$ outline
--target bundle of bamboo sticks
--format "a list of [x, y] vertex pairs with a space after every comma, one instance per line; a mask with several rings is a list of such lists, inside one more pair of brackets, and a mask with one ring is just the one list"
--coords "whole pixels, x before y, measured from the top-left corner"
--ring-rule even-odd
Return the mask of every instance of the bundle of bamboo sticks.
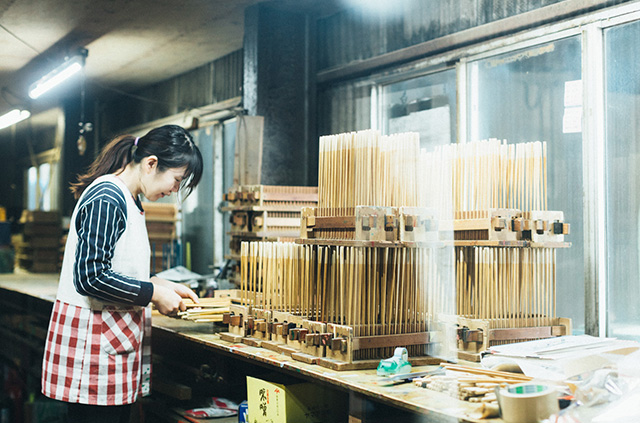
[[510, 208], [526, 211], [533, 210], [547, 210], [547, 151], [546, 142], [537, 142], [511, 144], [495, 139], [440, 146], [430, 153], [419, 149], [419, 134], [407, 133], [382, 136], [378, 131], [368, 130], [321, 137], [319, 157], [319, 216], [345, 216], [353, 214], [353, 209], [358, 205], [395, 207], [400, 206], [439, 207], [445, 217], [449, 212]]
[[535, 210], [547, 210], [547, 151], [546, 142], [536, 142], [512, 144], [493, 139], [460, 144], [451, 144], [437, 147], [433, 152], [422, 151], [420, 161], [421, 179], [439, 182], [425, 190], [420, 202], [427, 203], [432, 201], [447, 210], [446, 206], [450, 204], [454, 212], [484, 210], [495, 208], [510, 208], [524, 211]]
[[[254, 242], [241, 244], [241, 294], [243, 303], [253, 303], [256, 308], [289, 312], [311, 320], [347, 325], [354, 328], [354, 336], [388, 335], [428, 331], [429, 322], [437, 319], [439, 314], [453, 314], [454, 295], [450, 272], [439, 272], [439, 269], [452, 269], [452, 255], [442, 248], [388, 248], [300, 245], [276, 242]], [[392, 348], [362, 354], [364, 358], [386, 357], [393, 353]], [[424, 346], [414, 346], [410, 352], [424, 356]]]
[[549, 248], [501, 248], [479, 247], [456, 247], [457, 314], [465, 317], [477, 319], [491, 319], [495, 327], [523, 327], [552, 325], [556, 314], [556, 285], [555, 270], [556, 250]]
[[222, 322], [223, 314], [230, 311], [231, 298], [227, 297], [228, 298], [200, 298], [198, 303], [189, 303], [185, 304], [187, 309], [186, 311], [178, 312], [177, 316], [183, 319], [199, 323], [218, 322]]
[[414, 385], [432, 390], [445, 393], [452, 397], [471, 402], [483, 404], [483, 417], [498, 417], [498, 406], [495, 391], [495, 386], [502, 386], [530, 381], [532, 378], [525, 375], [459, 365], [444, 363], [442, 365], [446, 370], [446, 375], [432, 375], [414, 379]]
[[319, 216], [344, 216], [353, 215], [354, 208], [359, 205], [382, 206], [418, 206], [418, 160], [420, 156], [419, 137], [418, 133], [407, 133], [381, 136], [379, 131], [367, 130], [320, 137], [319, 166]]

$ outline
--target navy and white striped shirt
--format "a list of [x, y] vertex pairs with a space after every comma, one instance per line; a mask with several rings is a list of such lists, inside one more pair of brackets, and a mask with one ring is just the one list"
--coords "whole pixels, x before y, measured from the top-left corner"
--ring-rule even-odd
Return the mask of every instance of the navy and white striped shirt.
[[122, 191], [117, 185], [109, 181], [105, 181], [92, 186], [84, 195], [79, 205], [75, 223], [78, 240], [75, 256], [74, 275], [73, 282], [78, 293], [105, 301], [124, 303], [146, 306], [150, 301], [153, 294], [153, 283], [139, 280], [114, 272], [111, 265], [115, 247], [117, 242], [125, 230], [127, 219], [127, 211], [126, 200]]

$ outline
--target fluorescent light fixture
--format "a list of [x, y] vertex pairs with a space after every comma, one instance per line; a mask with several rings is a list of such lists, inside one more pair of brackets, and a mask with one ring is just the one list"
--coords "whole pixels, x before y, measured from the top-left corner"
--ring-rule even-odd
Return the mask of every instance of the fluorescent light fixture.
[[23, 110], [15, 109], [1, 116], [0, 117], [0, 129], [3, 129], [19, 122], [30, 117], [31, 113], [27, 110]]
[[39, 98], [40, 96], [69, 78], [75, 74], [81, 71], [84, 65], [84, 61], [86, 56], [86, 49], [83, 53], [79, 54], [67, 60], [61, 65], [38, 80], [29, 87], [29, 97], [33, 99]]

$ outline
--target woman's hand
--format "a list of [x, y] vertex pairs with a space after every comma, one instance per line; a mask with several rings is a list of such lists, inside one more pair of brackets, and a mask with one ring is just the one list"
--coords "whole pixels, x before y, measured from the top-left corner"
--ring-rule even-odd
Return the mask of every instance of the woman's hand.
[[[158, 310], [163, 314], [169, 314], [186, 310], [186, 307], [181, 299], [185, 298], [189, 298], [195, 303], [199, 303], [198, 297], [196, 293], [185, 285], [173, 282], [154, 276], [150, 280], [154, 285], [154, 298], [156, 289], [160, 287], [160, 290], [165, 289], [172, 292], [179, 297], [180, 301], [177, 307], [168, 313], [163, 313], [157, 304], [152, 300]], [[164, 297], [166, 293], [161, 292], [159, 296]]]
[[182, 301], [182, 297], [172, 290], [160, 284], [154, 284], [154, 290], [151, 301], [155, 306], [158, 311], [162, 314], [167, 315], [175, 314], [179, 311], [183, 311], [187, 308]]

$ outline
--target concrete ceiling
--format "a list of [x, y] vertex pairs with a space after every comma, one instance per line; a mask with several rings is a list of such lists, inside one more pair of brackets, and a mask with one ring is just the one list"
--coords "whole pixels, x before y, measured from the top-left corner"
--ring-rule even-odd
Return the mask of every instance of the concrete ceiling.
[[[0, 115], [26, 102], [28, 86], [80, 48], [87, 48], [86, 75], [88, 81], [122, 90], [133, 90], [186, 72], [241, 48], [244, 29], [244, 12], [247, 7], [261, 0], [105, 0], [0, 0], [0, 87], [3, 91], [0, 100]], [[306, 10], [326, 8], [333, 1], [319, 0], [278, 0], [271, 2], [287, 8]], [[31, 103], [32, 110], [47, 107]]]

